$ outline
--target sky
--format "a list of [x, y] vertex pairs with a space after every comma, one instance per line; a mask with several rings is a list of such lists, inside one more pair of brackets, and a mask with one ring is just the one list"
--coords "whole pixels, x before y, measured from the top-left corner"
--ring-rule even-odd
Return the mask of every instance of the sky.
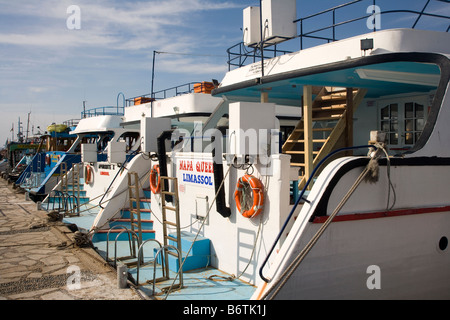
[[[150, 93], [153, 51], [164, 52], [156, 54], [154, 87], [156, 91], [186, 83], [216, 79], [220, 81], [228, 70], [226, 49], [242, 41], [242, 10], [247, 7], [259, 5], [259, 0], [93, 0], [0, 0], [0, 149], [6, 140], [12, 138], [12, 126], [16, 135], [19, 117], [24, 131], [29, 128], [29, 135], [38, 132], [38, 126], [43, 132], [50, 123], [61, 123], [66, 120], [80, 118], [85, 100], [86, 109], [105, 106], [116, 106], [118, 94], [122, 92], [128, 98]], [[297, 0], [297, 17], [303, 17], [349, 1], [325, 0], [316, 1]], [[381, 10], [406, 9], [421, 11], [427, 0], [398, 0], [394, 1], [378, 0]], [[338, 19], [365, 15], [371, 0], [339, 11]], [[450, 16], [450, 5], [448, 1], [432, 0], [426, 11]], [[415, 19], [400, 16], [399, 18], [382, 20], [382, 30], [403, 22], [405, 27], [410, 27]], [[345, 37], [347, 32], [367, 33], [364, 20], [356, 27], [343, 28], [338, 37]], [[307, 28], [320, 27], [322, 23], [329, 24], [330, 16], [308, 20]], [[424, 21], [427, 25], [445, 32], [449, 22]]]

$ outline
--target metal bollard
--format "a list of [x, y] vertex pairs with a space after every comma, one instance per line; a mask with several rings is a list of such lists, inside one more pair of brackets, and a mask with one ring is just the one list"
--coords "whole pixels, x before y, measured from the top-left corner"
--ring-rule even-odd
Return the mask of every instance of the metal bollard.
[[126, 264], [120, 263], [117, 266], [117, 284], [119, 289], [122, 289], [127, 288], [127, 283], [128, 273]]

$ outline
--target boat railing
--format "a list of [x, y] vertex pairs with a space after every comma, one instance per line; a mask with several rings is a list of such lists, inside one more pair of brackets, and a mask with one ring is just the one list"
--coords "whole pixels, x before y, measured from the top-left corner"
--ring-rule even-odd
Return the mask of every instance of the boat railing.
[[80, 120], [81, 119], [70, 119], [65, 121], [62, 123], [68, 127], [76, 127], [78, 124]]
[[[432, 0], [427, 0], [422, 10], [418, 11], [406, 9], [394, 10], [389, 10], [383, 11], [380, 7], [380, 12], [373, 12], [371, 9], [366, 15], [338, 22], [336, 13], [342, 9], [362, 2], [366, 2], [372, 6], [372, 8], [376, 8], [380, 1], [372, 0], [355, 0], [305, 17], [295, 20], [294, 23], [298, 23], [300, 27], [300, 32], [298, 36], [300, 39], [300, 49], [303, 50], [303, 41], [305, 38], [309, 38], [321, 40], [328, 42], [333, 42], [341, 39], [337, 35], [338, 28], [349, 24], [363, 20], [367, 20], [371, 18], [376, 18], [376, 14], [381, 19], [382, 16], [390, 14], [408, 14], [416, 17], [411, 28], [415, 29], [419, 21], [424, 17], [431, 17], [433, 18], [450, 20], [450, 17], [432, 13], [428, 13], [425, 11]], [[332, 24], [327, 26], [305, 32], [305, 27], [306, 29], [305, 22], [307, 21], [331, 13]], [[316, 34], [327, 30], [331, 30], [331, 36], [320, 36]], [[373, 28], [372, 31], [377, 32], [377, 27], [376, 23], [371, 23]], [[445, 31], [450, 32], [450, 23]]]
[[[245, 45], [244, 42], [241, 42], [227, 49], [228, 59], [228, 68], [229, 72], [233, 67], [241, 67], [250, 63], [254, 63], [261, 60], [262, 56], [261, 51], [257, 48], [250, 48]], [[281, 50], [277, 49], [277, 45], [273, 45], [273, 48], [264, 48], [264, 58], [272, 58], [290, 53], [292, 51]]]
[[[407, 9], [389, 10], [383, 10], [379, 0], [355, 0], [292, 21], [298, 25], [298, 34], [294, 37], [284, 39], [285, 41], [299, 39], [299, 51], [316, 44], [317, 41], [324, 43], [328, 43], [340, 40], [344, 37], [355, 36], [359, 34], [352, 30], [359, 31], [362, 29], [353, 26], [356, 22], [366, 21], [364, 29], [375, 32], [381, 29], [381, 23], [377, 24], [376, 21], [384, 21], [383, 16], [395, 14], [400, 18], [390, 20], [390, 28], [399, 27], [405, 27], [405, 20], [401, 15], [408, 14], [414, 22], [410, 28], [416, 29], [420, 20], [426, 17], [441, 21], [439, 25], [445, 24], [441, 31], [450, 32], [450, 17], [445, 15], [427, 11], [432, 0], [428, 0], [424, 1], [424, 8], [420, 11]], [[251, 47], [247, 47], [242, 43], [233, 46], [228, 49], [228, 69], [230, 70], [234, 67], [241, 67], [247, 64], [261, 61], [261, 57], [266, 59], [285, 54], [282, 50], [278, 50], [275, 44], [270, 43], [271, 39], [265, 39], [262, 43], [258, 43]], [[364, 15], [348, 19], [349, 12], [344, 12], [339, 16], [346, 16], [347, 18], [342, 20], [338, 19], [338, 13], [349, 7], [356, 8], [357, 4], [361, 6], [358, 10], [364, 8]], [[305, 40], [314, 40], [314, 44], [307, 45]], [[441, 0], [433, 0], [433, 2], [449, 2]], [[343, 28], [352, 26], [351, 31]], [[291, 51], [298, 51], [298, 45], [295, 45], [296, 49]], [[275, 46], [274, 50], [270, 46]], [[367, 6], [363, 6], [364, 2]]]
[[156, 100], [159, 99], [164, 99], [185, 94], [194, 92], [194, 85], [198, 84], [202, 82], [190, 82], [158, 91], [150, 93], [126, 99], [126, 107], [134, 106], [137, 99], [141, 99], [144, 98]]
[[104, 115], [117, 115], [121, 116], [124, 115], [124, 107], [114, 106], [106, 106], [102, 107], [99, 107], [91, 109], [81, 112], [81, 118], [87, 118]]

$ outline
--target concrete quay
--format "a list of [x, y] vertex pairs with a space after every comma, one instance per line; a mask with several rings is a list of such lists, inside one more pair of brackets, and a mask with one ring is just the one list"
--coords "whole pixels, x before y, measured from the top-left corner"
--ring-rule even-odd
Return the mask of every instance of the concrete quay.
[[62, 222], [49, 222], [46, 211], [38, 211], [36, 203], [25, 200], [25, 195], [12, 188], [4, 179], [0, 179], [0, 300], [140, 300], [146, 298], [140, 292], [130, 287], [123, 289], [118, 288], [116, 271], [111, 267], [90, 247], [76, 247], [73, 234]]

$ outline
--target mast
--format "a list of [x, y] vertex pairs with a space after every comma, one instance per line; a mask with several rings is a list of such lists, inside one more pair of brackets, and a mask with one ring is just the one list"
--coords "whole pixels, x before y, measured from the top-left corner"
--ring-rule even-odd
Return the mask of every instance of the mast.
[[17, 128], [18, 133], [17, 134], [18, 142], [23, 142], [23, 136], [21, 124], [22, 124], [20, 120], [20, 116], [18, 119], [18, 130]]

